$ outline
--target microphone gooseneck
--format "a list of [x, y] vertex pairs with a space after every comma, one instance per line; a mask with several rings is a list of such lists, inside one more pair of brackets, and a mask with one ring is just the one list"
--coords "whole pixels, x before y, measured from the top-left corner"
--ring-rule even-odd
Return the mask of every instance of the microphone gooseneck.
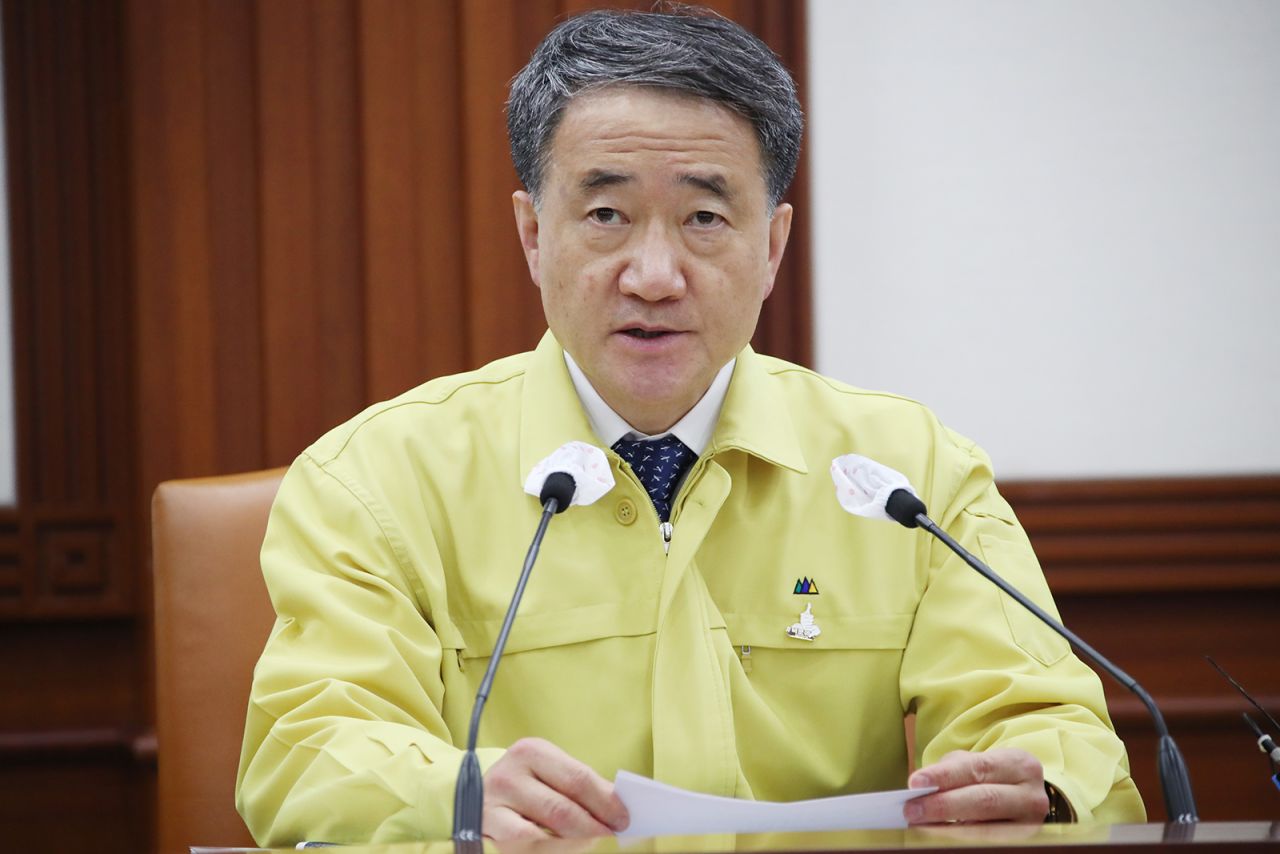
[[1151, 715], [1159, 738], [1158, 767], [1167, 814], [1172, 822], [1189, 823], [1199, 821], [1185, 761], [1171, 736], [1161, 713], [1154, 701], [1138, 682], [1023, 594], [962, 546], [928, 517], [925, 504], [907, 489], [897, 489], [887, 498], [885, 512], [893, 519], [908, 528], [922, 528], [945, 544], [972, 568], [989, 580], [1074, 646], [1077, 650], [1137, 696]]
[[570, 506], [576, 489], [576, 482], [572, 475], [557, 470], [547, 476], [539, 496], [543, 510], [514, 591], [477, 693], [471, 716], [466, 752], [463, 757], [455, 790], [453, 840], [477, 849], [482, 840], [483, 778], [476, 751], [480, 720], [518, 608], [551, 518]]

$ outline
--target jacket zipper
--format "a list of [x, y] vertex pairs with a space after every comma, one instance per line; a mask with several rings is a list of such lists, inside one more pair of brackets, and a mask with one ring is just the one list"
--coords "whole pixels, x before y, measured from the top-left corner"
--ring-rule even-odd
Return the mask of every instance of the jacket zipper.
[[670, 545], [674, 529], [672, 523], [668, 521], [660, 523], [659, 528], [663, 541], [664, 553], [669, 554]]

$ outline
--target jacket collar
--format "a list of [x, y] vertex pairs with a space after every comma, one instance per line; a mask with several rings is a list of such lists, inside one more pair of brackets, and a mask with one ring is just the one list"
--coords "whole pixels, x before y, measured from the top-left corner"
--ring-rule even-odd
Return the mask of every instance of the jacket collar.
[[[788, 407], [765, 361], [747, 345], [739, 355], [718, 423], [706, 452], [708, 456], [730, 449], [737, 449], [801, 474], [808, 470]], [[525, 376], [522, 405], [520, 445], [520, 470], [522, 478], [540, 461], [566, 442], [576, 440], [598, 445], [601, 440], [595, 435], [569, 375], [560, 344], [548, 330], [532, 354]]]
[[807, 473], [808, 469], [788, 404], [767, 362], [748, 345], [740, 352], [722, 411], [708, 451], [712, 455], [726, 449], [738, 449], [774, 464], [801, 474]]
[[534, 466], [566, 442], [577, 440], [599, 446], [600, 440], [594, 433], [568, 372], [561, 345], [548, 329], [532, 354], [525, 373], [520, 426], [520, 476], [522, 480]]

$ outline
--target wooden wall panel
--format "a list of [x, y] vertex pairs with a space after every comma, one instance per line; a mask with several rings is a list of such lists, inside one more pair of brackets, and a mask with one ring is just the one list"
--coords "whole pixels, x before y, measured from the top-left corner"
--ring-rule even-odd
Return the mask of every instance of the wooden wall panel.
[[[810, 187], [806, 136], [802, 150], [796, 177], [784, 200], [792, 204], [796, 209], [790, 241], [778, 274], [774, 292], [766, 302], [753, 343], [761, 351], [807, 365], [812, 363], [811, 280], [811, 260], [810, 229], [808, 220]], [[789, 8], [781, 4], [746, 0], [737, 0], [730, 14], [762, 37], [786, 63], [796, 80], [802, 104], [807, 104], [806, 23], [804, 4], [798, 3]]]
[[539, 37], [516, 26], [519, 21], [528, 22], [529, 8], [516, 17], [505, 0], [473, 0], [462, 5], [462, 49], [463, 133], [468, 142], [464, 155], [466, 205], [464, 251], [474, 287], [469, 288], [467, 313], [470, 362], [478, 365], [502, 355], [531, 348], [545, 329], [538, 290], [530, 283], [527, 267], [514, 232], [510, 194], [520, 187], [508, 153], [504, 110], [508, 81], [520, 70]]
[[57, 3], [5, 3], [3, 9], [5, 103], [18, 458], [18, 506], [0, 510], [0, 714], [0, 819], [11, 831], [9, 845], [50, 851], [87, 848], [102, 840], [102, 851], [131, 851], [148, 847], [147, 767], [134, 761], [131, 745], [145, 715], [145, 663], [136, 619], [139, 583], [136, 518], [131, 514], [135, 481], [129, 186], [123, 7], [118, 3], [64, 0]]
[[120, 215], [128, 176], [119, 169], [125, 123], [117, 108], [123, 91], [119, 10], [85, 2], [56, 5], [31, 4], [5, 6], [5, 89], [8, 123], [15, 385], [17, 397], [18, 506], [0, 511], [1, 617], [42, 618], [129, 614], [133, 605], [132, 532], [122, 515], [131, 492], [129, 459], [112, 453], [128, 441], [132, 422], [129, 359], [127, 221]]
[[384, 399], [422, 382], [427, 365], [444, 375], [472, 366], [465, 323], [467, 280], [462, 252], [464, 197], [460, 167], [465, 142], [456, 131], [461, 123], [459, 11], [454, 4], [426, 4], [405, 0], [376, 0], [358, 5], [362, 63], [361, 96], [366, 312], [365, 334], [366, 380], [369, 399]]
[[212, 307], [208, 323], [215, 330], [235, 330], [235, 334], [212, 335], [213, 387], [215, 454], [217, 471], [244, 471], [259, 467], [266, 456], [263, 368], [263, 322], [259, 277], [261, 261], [261, 191], [259, 185], [256, 24], [254, 0], [222, 0], [203, 7], [208, 75], [205, 90], [208, 141], [208, 184], [218, 190], [210, 195], [207, 213]]
[[[323, 147], [333, 139], [333, 130], [321, 127], [323, 119], [340, 124], [351, 121], [351, 114], [320, 116], [321, 78], [332, 78], [327, 65], [343, 60], [323, 55], [319, 47], [320, 12], [331, 5], [311, 5], [305, 0], [258, 4], [257, 46], [260, 63], [259, 107], [262, 199], [262, 263], [260, 284], [263, 305], [264, 341], [263, 351], [266, 419], [264, 426], [268, 459], [288, 461], [315, 438], [317, 423], [338, 421], [357, 410], [361, 397], [358, 390], [348, 406], [335, 413], [334, 399], [346, 392], [326, 355], [332, 305], [340, 300], [331, 273], [321, 264], [332, 240], [348, 241], [356, 236], [325, 233], [321, 197], [349, 206], [355, 199], [342, 197], [344, 186], [323, 187], [321, 164], [333, 154]], [[358, 295], [355, 282], [337, 284]]]
[[[314, 297], [319, 304], [319, 361], [308, 370], [322, 377], [322, 419], [340, 421], [359, 410], [369, 398], [365, 388], [364, 349], [365, 332], [362, 245], [367, 229], [363, 227], [361, 200], [358, 39], [356, 35], [357, 13], [348, 0], [323, 0], [309, 4], [304, 11], [313, 16], [314, 61], [309, 100], [313, 103], [315, 160], [313, 165], [315, 214], [313, 237], [315, 248]], [[300, 436], [303, 443], [311, 443], [315, 436]]]
[[219, 454], [216, 354], [212, 276], [229, 262], [212, 254], [210, 225], [209, 140], [206, 131], [207, 93], [216, 87], [203, 63], [208, 35], [202, 6], [194, 3], [155, 4], [144, 0], [134, 0], [127, 6], [130, 116], [133, 131], [129, 162], [134, 176], [132, 205], [134, 274], [132, 298], [138, 344], [133, 361], [140, 410], [147, 414], [138, 420], [137, 463], [144, 495], [148, 487], [174, 474], [216, 470]]
[[0, 764], [0, 822], [6, 829], [6, 847], [14, 851], [53, 852], [89, 851], [134, 854], [151, 850], [147, 827], [149, 785], [144, 772], [131, 764], [127, 749], [82, 749], [52, 758], [13, 757]]

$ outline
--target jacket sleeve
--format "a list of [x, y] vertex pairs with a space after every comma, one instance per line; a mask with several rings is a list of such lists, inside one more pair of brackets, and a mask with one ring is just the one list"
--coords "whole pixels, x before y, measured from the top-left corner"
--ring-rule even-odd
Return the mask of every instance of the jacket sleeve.
[[[916, 712], [917, 765], [930, 765], [952, 750], [982, 751], [999, 747], [1021, 748], [1036, 756], [1044, 766], [1045, 778], [1064, 794], [1080, 821], [1144, 822], [1146, 813], [1130, 775], [1125, 747], [1111, 728], [1099, 677], [1072, 653], [1068, 643], [933, 538], [923, 537], [921, 549], [929, 568], [903, 662], [900, 681], [903, 707]], [[979, 449], [952, 433], [946, 452], [935, 463], [931, 516], [958, 541], [1053, 616], [1058, 617], [1047, 583], [1026, 535], [1006, 501], [997, 493], [986, 456]]]
[[[349, 843], [448, 837], [452, 823], [453, 788], [462, 753], [442, 717], [444, 690], [441, 665], [454, 666], [433, 629], [423, 596], [386, 517], [367, 494], [304, 454], [287, 473], [271, 513], [262, 553], [262, 569], [278, 617], [254, 674], [237, 783], [236, 805], [257, 842], [266, 846], [291, 845], [304, 840]], [[486, 769], [502, 755], [502, 750], [480, 750], [481, 766]]]

